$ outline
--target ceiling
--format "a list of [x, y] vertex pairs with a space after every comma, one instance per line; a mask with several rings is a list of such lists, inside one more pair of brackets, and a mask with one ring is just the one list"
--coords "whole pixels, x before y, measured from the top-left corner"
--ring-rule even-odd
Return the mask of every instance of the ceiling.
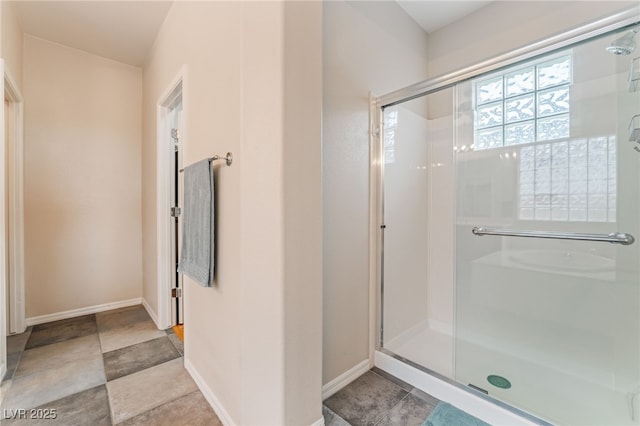
[[171, 5], [172, 1], [95, 1], [91, 0], [79, 1], [34, 1], [22, 0], [13, 2], [23, 31], [31, 35], [139, 67], [143, 65]]
[[[172, 0], [79, 0], [63, 1], [47, 0], [43, 1], [17, 0], [14, 4], [24, 32], [34, 36], [139, 67], [143, 66], [145, 60], [172, 4]], [[396, 0], [399, 6], [405, 10], [426, 32], [430, 33], [487, 5], [491, 1], [436, 1]]]
[[436, 1], [396, 0], [399, 6], [410, 16], [428, 33], [433, 32], [491, 3], [491, 1]]

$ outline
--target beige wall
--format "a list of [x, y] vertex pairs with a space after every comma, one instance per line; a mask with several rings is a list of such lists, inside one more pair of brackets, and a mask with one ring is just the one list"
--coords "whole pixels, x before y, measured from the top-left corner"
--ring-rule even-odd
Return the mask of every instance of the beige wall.
[[1, 18], [0, 31], [1, 46], [0, 57], [5, 60], [5, 64], [9, 69], [12, 77], [20, 89], [22, 88], [23, 34], [16, 14], [14, 10], [13, 2], [9, 1], [2, 1], [0, 4], [0, 14]]
[[317, 412], [322, 382], [322, 232], [322, 95], [322, 3], [315, 1], [310, 3], [298, 2], [287, 2], [285, 9], [285, 24], [284, 115], [285, 119], [284, 142], [284, 186], [285, 196], [284, 213], [285, 259], [284, 263], [285, 283], [285, 398], [287, 402], [285, 409], [285, 424], [311, 424], [319, 419], [308, 414]]
[[141, 209], [140, 204], [141, 70], [137, 68], [25, 35], [24, 56], [25, 139], [25, 263], [26, 317], [32, 317], [141, 297]]
[[336, 1], [324, 3], [323, 29], [324, 33], [323, 177], [324, 228], [323, 263], [324, 296], [323, 383], [327, 383], [369, 357], [369, 230], [368, 226], [369, 208], [369, 92], [380, 95], [424, 79], [427, 68], [427, 40], [424, 31], [393, 2], [350, 2]]
[[156, 291], [156, 142], [155, 115], [158, 100], [182, 67], [186, 65], [183, 99], [184, 112], [183, 163], [187, 165], [210, 155], [232, 152], [235, 160], [230, 168], [217, 162], [216, 285], [206, 289], [185, 278], [185, 360], [191, 371], [202, 379], [205, 394], [216, 401], [234, 424], [311, 424], [321, 418], [321, 331], [321, 216], [320, 199], [321, 11], [318, 3], [246, 2], [178, 2], [173, 4], [144, 69], [143, 168], [144, 298], [155, 308]]

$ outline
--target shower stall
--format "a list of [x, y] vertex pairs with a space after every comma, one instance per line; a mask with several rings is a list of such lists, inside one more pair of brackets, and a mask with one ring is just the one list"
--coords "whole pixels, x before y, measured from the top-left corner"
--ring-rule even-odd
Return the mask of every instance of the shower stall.
[[378, 329], [376, 359], [399, 363], [446, 384], [454, 392], [462, 392], [535, 423], [578, 425], [640, 425], [640, 241], [635, 241], [640, 235], [640, 124], [639, 49], [635, 50], [639, 19], [637, 10], [614, 16], [467, 69], [405, 88], [374, 99], [372, 110], [372, 233], [375, 245]]

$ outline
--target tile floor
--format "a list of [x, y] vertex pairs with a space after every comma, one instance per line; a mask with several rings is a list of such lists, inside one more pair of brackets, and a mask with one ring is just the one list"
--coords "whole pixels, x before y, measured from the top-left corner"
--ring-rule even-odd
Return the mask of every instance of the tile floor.
[[351, 425], [355, 426], [376, 425], [384, 425], [421, 426], [439, 402], [437, 399], [392, 376], [377, 368], [373, 368], [350, 384], [324, 401], [323, 412], [326, 426], [340, 426]]
[[[219, 420], [183, 366], [183, 344], [171, 330], [159, 331], [141, 305], [33, 326], [24, 333], [8, 337], [8, 372], [0, 388], [0, 424], [5, 425], [128, 425], [221, 425]], [[36, 413], [56, 413], [56, 419], [22, 419], [16, 417], [17, 409], [26, 409], [27, 418], [34, 408]]]
[[[127, 425], [215, 426], [221, 423], [183, 366], [183, 344], [171, 329], [160, 332], [141, 305], [29, 327], [27, 332], [8, 337], [8, 372], [0, 388], [0, 424], [5, 425]], [[323, 413], [326, 426], [402, 425], [406, 426], [421, 425], [440, 401], [379, 369], [374, 368], [323, 402]], [[55, 409], [56, 419], [27, 419], [15, 418], [16, 409], [35, 409], [42, 413]]]

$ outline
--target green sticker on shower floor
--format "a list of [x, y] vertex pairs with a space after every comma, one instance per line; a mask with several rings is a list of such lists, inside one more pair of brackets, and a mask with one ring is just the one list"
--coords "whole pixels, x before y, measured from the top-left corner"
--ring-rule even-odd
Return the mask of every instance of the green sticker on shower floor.
[[501, 376], [495, 375], [489, 375], [487, 378], [488, 382], [493, 385], [499, 388], [503, 389], [507, 389], [511, 388], [511, 384], [509, 380]]

